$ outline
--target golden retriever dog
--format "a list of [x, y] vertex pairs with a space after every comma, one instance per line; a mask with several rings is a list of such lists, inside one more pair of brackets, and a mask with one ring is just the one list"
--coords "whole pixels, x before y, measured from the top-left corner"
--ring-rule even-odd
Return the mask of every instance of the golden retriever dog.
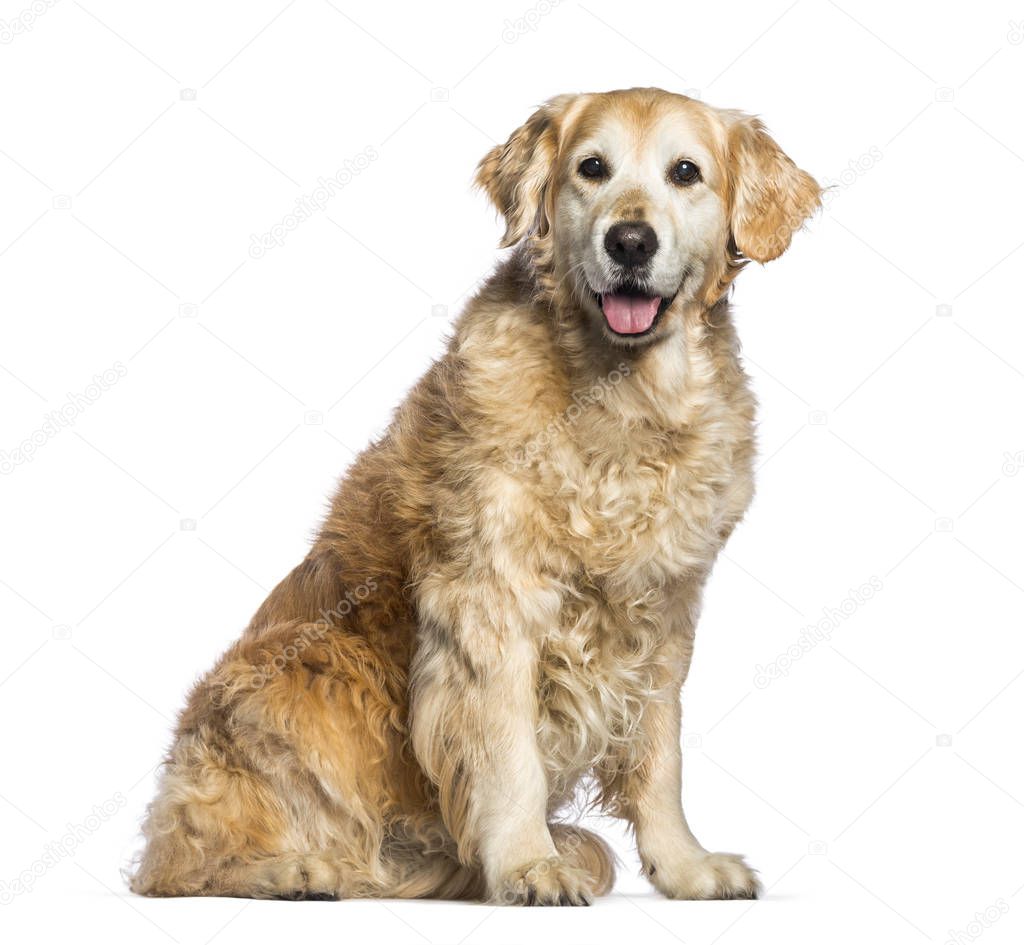
[[362, 453], [342, 481], [310, 554], [270, 594], [243, 635], [190, 693], [144, 825], [145, 844], [130, 880], [133, 891], [150, 896], [210, 895], [294, 899], [361, 897], [473, 898], [528, 905], [582, 905], [611, 890], [614, 858], [600, 837], [558, 819], [582, 784], [590, 801], [631, 824], [644, 871], [663, 895], [681, 899], [752, 898], [759, 892], [755, 874], [738, 855], [708, 852], [690, 832], [681, 803], [680, 690], [688, 672], [703, 588], [714, 559], [751, 500], [755, 404], [742, 366], [726, 295], [746, 261], [773, 260], [819, 204], [820, 187], [791, 161], [756, 118], [653, 88], [554, 97], [481, 161], [476, 180], [504, 216], [509, 253], [459, 318], [447, 349], [399, 407], [386, 433]]

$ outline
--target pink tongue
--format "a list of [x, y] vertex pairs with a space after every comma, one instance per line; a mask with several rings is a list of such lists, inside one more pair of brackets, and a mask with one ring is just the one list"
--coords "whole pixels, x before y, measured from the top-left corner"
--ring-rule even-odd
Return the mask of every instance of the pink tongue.
[[601, 305], [607, 321], [612, 330], [621, 334], [634, 334], [643, 332], [650, 328], [656, 316], [661, 301], [660, 297], [647, 297], [618, 294], [603, 294], [601, 298]]

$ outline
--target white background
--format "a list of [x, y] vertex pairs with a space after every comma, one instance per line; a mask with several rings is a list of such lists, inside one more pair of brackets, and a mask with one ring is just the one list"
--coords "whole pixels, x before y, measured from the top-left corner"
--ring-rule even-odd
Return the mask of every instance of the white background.
[[[4, 744], [0, 791], [0, 881], [9, 884], [69, 829], [111, 798], [116, 812], [0, 909], [3, 937], [193, 943], [377, 935], [396, 942], [919, 942], [1020, 941], [1024, 912], [1024, 767], [1021, 762], [1024, 457], [1024, 335], [1019, 283], [1024, 212], [1024, 21], [1021, 3], [791, 2], [410, 4], [404, 8], [321, 0], [148, 3], [58, 0], [17, 33], [0, 31], [0, 399], [0, 449], [7, 455], [103, 371], [123, 363], [126, 375], [0, 479], [0, 699]], [[747, 361], [762, 407], [759, 497], [713, 573], [685, 703], [685, 799], [695, 830], [708, 847], [746, 853], [768, 887], [762, 903], [670, 903], [650, 891], [616, 825], [602, 825], [624, 858], [615, 894], [589, 910], [518, 910], [452, 903], [255, 903], [236, 900], [145, 900], [127, 894], [120, 877], [186, 688], [240, 631], [269, 588], [302, 558], [336, 479], [442, 347], [450, 321], [494, 262], [499, 223], [469, 182], [477, 160], [551, 94], [653, 84], [761, 114], [789, 154], [834, 190], [824, 211], [780, 261], [741, 275], [734, 298]], [[250, 241], [283, 221], [299, 198], [370, 147], [378, 156], [324, 207], [257, 260]], [[758, 676], [831, 608], [850, 614], [766, 687]], [[882, 587], [869, 601], [851, 606], [850, 592], [875, 577]], [[30, 0], [2, 0], [0, 20], [18, 20]]]

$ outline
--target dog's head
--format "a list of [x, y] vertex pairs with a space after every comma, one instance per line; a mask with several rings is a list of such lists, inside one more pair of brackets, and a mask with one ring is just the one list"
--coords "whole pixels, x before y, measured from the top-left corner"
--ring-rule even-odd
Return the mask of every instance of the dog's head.
[[539, 291], [559, 301], [571, 301], [592, 329], [617, 345], [642, 346], [665, 334], [672, 313], [689, 301], [707, 308], [721, 297], [746, 260], [764, 262], [778, 257], [820, 201], [819, 185], [781, 150], [757, 118], [652, 88], [556, 97], [543, 106], [503, 144], [494, 148], [479, 165], [477, 179], [506, 219], [503, 246], [524, 243], [533, 260]]

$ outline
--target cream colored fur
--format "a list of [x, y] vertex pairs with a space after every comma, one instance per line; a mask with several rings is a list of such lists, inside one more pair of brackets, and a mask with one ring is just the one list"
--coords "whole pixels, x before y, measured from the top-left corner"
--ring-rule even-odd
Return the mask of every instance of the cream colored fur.
[[[751, 499], [754, 409], [725, 294], [747, 259], [774, 259], [818, 203], [818, 185], [787, 158], [757, 120], [655, 89], [554, 98], [480, 164], [478, 179], [506, 218], [506, 243], [517, 247], [465, 309], [446, 354], [414, 388], [383, 438], [365, 450], [342, 484], [309, 557], [273, 591], [242, 638], [196, 688], [184, 713], [144, 830], [148, 842], [132, 881], [134, 890], [150, 895], [215, 894], [298, 898], [332, 896], [469, 896], [514, 903], [583, 904], [611, 888], [612, 858], [598, 837], [557, 821], [583, 779], [593, 778], [605, 809], [631, 822], [645, 869], [658, 890], [677, 898], [752, 897], [758, 882], [739, 856], [706, 852], [689, 831], [681, 806], [680, 689], [688, 672], [703, 588], [713, 561]], [[618, 220], [647, 221], [659, 235], [659, 250], [646, 275], [652, 293], [673, 300], [644, 338], [616, 337], [604, 320], [598, 294], [612, 291], [616, 270], [602, 248], [605, 230]], [[681, 188], [668, 175], [683, 157], [701, 165], [701, 181]], [[580, 177], [579, 162], [597, 153], [613, 170], [600, 183]]]

